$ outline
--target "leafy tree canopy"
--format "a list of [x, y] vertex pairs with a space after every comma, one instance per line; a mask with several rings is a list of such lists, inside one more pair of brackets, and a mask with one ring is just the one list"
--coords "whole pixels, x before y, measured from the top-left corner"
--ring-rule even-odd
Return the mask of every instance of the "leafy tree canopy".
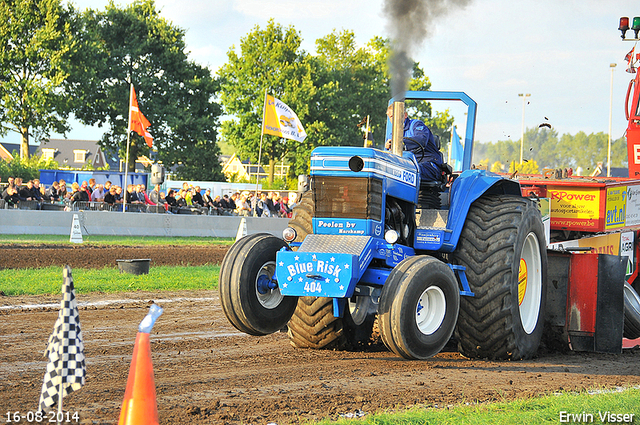
[[[129, 82], [134, 84], [141, 110], [151, 123], [150, 131], [154, 138], [154, 147], [157, 151], [157, 159], [169, 167], [176, 167], [178, 177], [202, 180], [218, 180], [223, 178], [218, 160], [219, 149], [216, 144], [216, 129], [221, 109], [214, 99], [219, 86], [208, 69], [190, 61], [185, 50], [184, 31], [161, 17], [153, 0], [136, 0], [124, 9], [119, 8], [111, 1], [104, 11], [87, 10], [83, 17], [84, 30], [93, 41], [92, 48], [86, 58], [92, 72], [83, 80], [77, 80], [84, 88], [74, 114], [86, 124], [109, 127], [100, 143], [104, 148], [125, 157], [129, 100]], [[130, 149], [129, 168], [132, 168], [136, 157], [149, 154], [149, 149], [142, 138], [132, 132]]]
[[68, 80], [71, 63], [78, 49], [79, 43], [74, 37], [72, 26], [75, 11], [63, 8], [58, 0], [3, 0], [0, 4], [0, 134], [4, 135], [10, 130], [21, 134], [21, 156], [27, 159], [30, 135], [45, 137], [52, 131], [63, 133], [68, 130], [67, 119], [70, 109], [71, 94], [69, 88]]
[[[228, 53], [228, 62], [219, 71], [221, 82], [221, 99], [226, 112], [235, 118], [224, 122], [221, 129], [222, 136], [235, 147], [240, 157], [249, 159], [256, 163], [260, 154], [261, 127], [266, 93], [273, 95], [294, 110], [303, 124], [308, 135], [305, 144], [313, 143], [322, 127], [308, 120], [311, 101], [316, 92], [312, 79], [312, 65], [309, 55], [301, 49], [301, 36], [293, 27], [284, 28], [271, 19], [264, 30], [257, 26], [240, 43], [240, 54], [232, 47]], [[264, 135], [262, 141], [262, 157], [260, 163], [269, 163], [269, 182], [273, 181], [273, 173], [275, 163], [281, 160], [289, 151], [294, 151], [298, 142], [282, 139], [269, 135]]]
[[[301, 36], [293, 27], [285, 28], [271, 20], [264, 30], [257, 27], [242, 40], [239, 52], [233, 47], [228, 53], [229, 62], [219, 71], [221, 81], [221, 99], [227, 113], [234, 118], [222, 123], [223, 138], [236, 147], [240, 156], [255, 162], [258, 158], [265, 89], [293, 109], [302, 121], [308, 136], [303, 143], [288, 141], [267, 135], [263, 139], [263, 154], [271, 164], [284, 158], [294, 165], [290, 170], [293, 175], [307, 173], [310, 152], [316, 145], [363, 146], [363, 127], [368, 117], [374, 136], [375, 147], [384, 147], [386, 120], [385, 112], [390, 95], [387, 61], [389, 54], [389, 42], [377, 36], [363, 47], [357, 47], [354, 33], [348, 30], [336, 31], [316, 41], [316, 55], [311, 55], [300, 48]], [[447, 144], [453, 119], [446, 112], [434, 115], [428, 102], [417, 102], [407, 107], [412, 117], [424, 120]], [[428, 90], [431, 85], [423, 70], [415, 63], [411, 90]]]

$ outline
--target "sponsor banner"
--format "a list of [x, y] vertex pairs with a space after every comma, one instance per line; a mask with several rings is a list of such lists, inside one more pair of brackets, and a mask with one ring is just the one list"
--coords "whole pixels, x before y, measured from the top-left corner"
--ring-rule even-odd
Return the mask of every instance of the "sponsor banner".
[[627, 187], [625, 219], [626, 226], [631, 226], [640, 225], [640, 185], [631, 185]]
[[595, 237], [585, 238], [578, 240], [580, 247], [591, 247], [593, 253], [616, 255], [620, 255], [620, 233], [614, 233], [612, 234], [600, 235]]
[[634, 232], [626, 232], [621, 234], [620, 239], [620, 255], [628, 258], [628, 262], [627, 263], [626, 278], [628, 278], [633, 274], [634, 270]]
[[607, 188], [605, 215], [605, 229], [607, 230], [625, 227], [626, 217], [627, 186], [617, 186], [613, 187]]
[[570, 227], [575, 229], [596, 231], [599, 218], [600, 190], [597, 188], [587, 188], [556, 186], [549, 186], [548, 191], [550, 199], [551, 228], [565, 228]]
[[573, 247], [587, 247], [591, 248], [591, 252], [596, 253], [616, 255], [620, 255], [620, 233], [613, 233], [611, 234], [601, 235], [593, 237], [560, 242], [549, 244], [548, 248], [552, 249], [561, 250]]

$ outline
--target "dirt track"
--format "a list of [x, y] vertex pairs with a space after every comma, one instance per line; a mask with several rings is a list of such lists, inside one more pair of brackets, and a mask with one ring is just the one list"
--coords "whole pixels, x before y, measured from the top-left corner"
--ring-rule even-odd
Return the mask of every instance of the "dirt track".
[[[65, 410], [80, 412], [81, 423], [116, 424], [126, 384], [137, 326], [153, 299], [163, 306], [165, 313], [157, 322], [151, 339], [160, 422], [164, 424], [237, 424], [296, 423], [303, 420], [417, 406], [444, 406], [534, 396], [558, 391], [600, 387], [628, 387], [640, 385], [640, 349], [625, 350], [622, 355], [578, 354], [561, 355], [544, 353], [534, 361], [496, 362], [464, 359], [455, 352], [442, 353], [429, 361], [404, 361], [379, 348], [366, 352], [315, 351], [291, 348], [284, 332], [259, 338], [237, 332], [224, 317], [216, 291], [78, 295], [87, 362], [87, 383], [81, 390], [65, 398]], [[0, 297], [0, 414], [4, 416], [8, 410], [25, 412], [36, 409], [46, 363], [42, 355], [57, 315], [59, 297], [40, 296], [36, 297]], [[184, 262], [181, 249], [173, 249], [169, 257]], [[85, 259], [89, 257], [81, 248], [72, 252]], [[25, 304], [46, 304], [42, 306], [13, 308]], [[101, 305], [90, 305], [96, 301], [111, 301]], [[0, 259], [9, 251], [0, 248]]]
[[151, 266], [170, 265], [191, 265], [220, 264], [229, 246], [216, 245], [204, 246], [145, 246], [133, 247], [94, 245], [51, 245], [47, 244], [39, 245], [9, 244], [11, 245], [0, 245], [0, 268], [40, 268], [55, 265], [68, 265], [73, 268], [91, 268], [116, 267], [116, 259], [152, 259]]

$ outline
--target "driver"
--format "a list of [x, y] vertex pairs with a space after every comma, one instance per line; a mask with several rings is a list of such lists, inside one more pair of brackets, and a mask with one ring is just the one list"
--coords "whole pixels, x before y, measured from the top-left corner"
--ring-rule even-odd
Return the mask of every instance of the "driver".
[[[405, 110], [404, 131], [404, 138], [403, 143], [405, 151], [411, 151], [415, 155], [418, 162], [422, 181], [440, 181], [442, 177], [442, 166], [444, 162], [442, 155], [439, 149], [439, 144], [436, 138], [423, 121], [415, 119], [409, 119]], [[393, 120], [393, 106], [391, 105], [387, 110], [387, 115], [392, 122]], [[386, 149], [390, 149], [392, 140], [388, 140], [386, 144]]]

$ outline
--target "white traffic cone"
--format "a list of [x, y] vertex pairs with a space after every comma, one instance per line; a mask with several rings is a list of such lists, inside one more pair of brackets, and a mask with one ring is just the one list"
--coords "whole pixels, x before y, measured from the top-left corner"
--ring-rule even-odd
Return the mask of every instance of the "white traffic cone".
[[236, 242], [240, 239], [247, 235], [247, 229], [246, 218], [244, 217], [243, 216], [239, 225], [235, 240]]
[[77, 214], [74, 214], [71, 228], [70, 237], [70, 242], [77, 243], [83, 243], [83, 240], [79, 217]]

